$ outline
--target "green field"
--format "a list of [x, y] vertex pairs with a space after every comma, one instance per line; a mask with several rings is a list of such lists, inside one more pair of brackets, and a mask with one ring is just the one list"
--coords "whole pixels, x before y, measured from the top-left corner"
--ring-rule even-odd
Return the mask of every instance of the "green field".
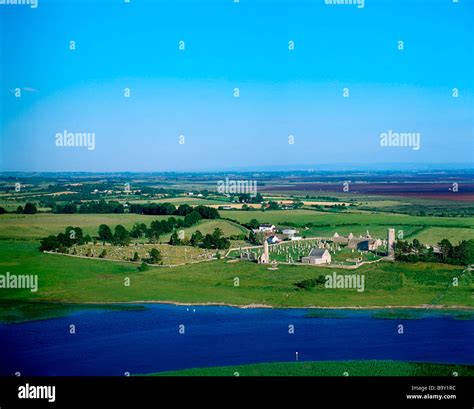
[[[299, 307], [320, 306], [324, 307], [377, 306], [418, 306], [430, 304], [453, 306], [474, 307], [474, 300], [472, 296], [472, 273], [462, 273], [463, 267], [425, 263], [405, 263], [383, 262], [360, 267], [356, 273], [365, 275], [365, 292], [348, 289], [327, 289], [320, 287], [302, 291], [295, 286], [296, 282], [332, 273], [334, 269], [322, 267], [280, 265], [278, 270], [268, 270], [268, 266], [247, 262], [230, 262], [219, 260], [172, 268], [155, 267], [140, 273], [135, 264], [40, 253], [35, 242], [19, 241], [3, 241], [0, 250], [0, 274], [37, 274], [39, 278], [39, 290], [35, 294], [26, 289], [0, 289], [0, 299], [21, 300], [39, 300], [81, 303], [94, 302], [166, 301], [192, 303], [222, 303], [238, 305], [261, 304], [283, 307]], [[451, 286], [453, 277], [460, 277], [458, 288]], [[130, 277], [131, 286], [124, 286], [125, 277]], [[236, 277], [240, 280], [239, 286], [233, 285]]]
[[[39, 239], [52, 234], [57, 234], [63, 231], [67, 226], [82, 227], [84, 234], [97, 235], [99, 224], [107, 224], [111, 227], [121, 224], [128, 229], [132, 227], [134, 223], [139, 222], [148, 224], [157, 219], [166, 219], [170, 216], [150, 216], [134, 214], [54, 214], [46, 213], [44, 214], [25, 215], [21, 214], [6, 214], [0, 216], [0, 239]], [[179, 216], [174, 217], [179, 218]]]
[[311, 361], [307, 362], [288, 362], [268, 363], [234, 366], [187, 369], [179, 371], [155, 373], [148, 375], [161, 376], [331, 376], [335, 377], [342, 376], [457, 376], [474, 376], [474, 366], [466, 365], [460, 365], [425, 363], [400, 362], [396, 361]]
[[443, 227], [429, 227], [409, 238], [417, 238], [420, 242], [433, 245], [439, 243], [442, 239], [447, 238], [454, 244], [458, 244], [460, 242], [458, 241], [474, 239], [474, 229]]
[[[332, 213], [301, 209], [299, 210], [271, 211], [242, 211], [230, 210], [220, 211], [222, 217], [237, 221], [241, 223], [246, 223], [253, 219], [257, 219], [261, 223], [271, 223], [277, 226], [296, 225], [301, 235], [308, 237], [330, 237], [336, 232], [343, 236], [352, 233], [356, 235], [365, 235], [368, 229], [372, 237], [385, 238], [389, 227], [395, 228], [397, 237], [418, 238], [425, 244], [435, 244], [444, 237], [455, 243], [462, 239], [474, 238], [474, 217], [432, 217], [385, 213], [353, 212]], [[308, 223], [315, 225], [305, 228]]]
[[227, 202], [217, 200], [202, 198], [203, 197], [186, 196], [178, 197], [158, 199], [146, 200], [126, 200], [127, 202], [132, 203], [138, 203], [142, 204], [153, 203], [171, 203], [177, 206], [184, 204], [188, 204], [192, 206], [204, 205], [208, 206], [209, 205], [225, 205]]
[[352, 225], [361, 225], [365, 230], [367, 226], [373, 225], [394, 226], [400, 225], [415, 226], [428, 226], [465, 227], [474, 228], [474, 217], [443, 217], [413, 216], [401, 214], [357, 212], [346, 212], [338, 213], [320, 212], [302, 209], [304, 210], [286, 210], [282, 211], [278, 210], [261, 212], [258, 211], [220, 210], [222, 217], [246, 223], [255, 218], [262, 223], [270, 223], [278, 225], [283, 225], [288, 222], [302, 225], [309, 223], [334, 226], [347, 224]]

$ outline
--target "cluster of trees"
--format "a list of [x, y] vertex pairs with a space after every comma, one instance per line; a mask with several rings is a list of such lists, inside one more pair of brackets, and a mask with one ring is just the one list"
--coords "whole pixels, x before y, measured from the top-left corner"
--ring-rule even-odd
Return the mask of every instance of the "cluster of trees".
[[230, 246], [230, 240], [229, 240], [223, 236], [223, 232], [220, 228], [216, 228], [212, 234], [207, 234], [203, 237], [199, 231], [195, 232], [191, 238], [191, 243], [196, 243], [192, 245], [201, 247], [207, 249], [228, 249]]
[[449, 264], [462, 265], [466, 265], [474, 263], [474, 240], [461, 241], [458, 245], [453, 245], [449, 240], [444, 239], [438, 243], [439, 252], [435, 252], [432, 247], [427, 247], [415, 238], [411, 243], [407, 241], [397, 241], [395, 245], [395, 258], [400, 261], [415, 262], [421, 261], [432, 262], [441, 262]]
[[238, 201], [241, 203], [261, 203], [264, 201], [263, 196], [259, 193], [255, 194], [257, 195], [246, 194], [248, 193], [243, 193], [238, 196]]
[[86, 244], [92, 241], [92, 237], [88, 234], [84, 235], [82, 229], [78, 227], [70, 226], [66, 228], [64, 233], [60, 233], [57, 235], [51, 235], [44, 238], [40, 241], [39, 251], [54, 251], [65, 252], [67, 248], [71, 247], [75, 244], [81, 245], [82, 244]]
[[130, 244], [131, 238], [130, 234], [124, 226], [120, 225], [115, 226], [113, 234], [110, 227], [105, 224], [100, 224], [98, 231], [98, 239], [103, 242], [109, 242], [113, 245], [118, 246], [126, 246]]
[[84, 203], [77, 205], [73, 203], [59, 204], [55, 203], [52, 205], [52, 209], [53, 213], [62, 214], [72, 214], [76, 213], [89, 214], [97, 214], [120, 213], [124, 213], [124, 207], [120, 202], [114, 201], [107, 202], [104, 200], [97, 201], [93, 201]]
[[[183, 204], [178, 207], [171, 203], [155, 203], [153, 204], [131, 204], [128, 210], [132, 213], [148, 215], [186, 216], [196, 211], [202, 219], [216, 219], [221, 217], [216, 209], [201, 205], [194, 207], [187, 204]], [[116, 201], [106, 201], [102, 199], [98, 201], [94, 201], [78, 204], [71, 202], [65, 204], [55, 203], [50, 203], [53, 213], [62, 214], [72, 214], [76, 213], [91, 214], [124, 213], [125, 209], [124, 205]]]
[[[153, 240], [158, 239], [160, 235], [172, 232], [179, 228], [184, 228], [189, 227], [199, 222], [202, 218], [198, 212], [193, 211], [180, 220], [172, 216], [166, 220], [156, 220], [151, 223], [149, 228], [143, 223], [136, 223], [129, 232], [123, 225], [115, 226], [114, 231], [106, 224], [99, 225], [98, 233], [95, 239], [107, 243], [117, 246], [126, 246], [130, 244], [132, 238], [136, 238], [145, 237]], [[64, 249], [70, 247], [74, 244], [84, 244], [93, 240], [88, 234], [84, 237], [81, 228], [68, 227], [65, 233], [61, 233], [56, 236], [52, 235], [45, 238], [41, 241], [40, 251], [54, 251]], [[68, 236], [72, 228], [77, 232]]]
[[170, 239], [169, 244], [174, 245], [191, 245], [195, 247], [199, 247], [207, 249], [228, 249], [230, 246], [230, 240], [224, 237], [221, 228], [216, 228], [212, 234], [208, 234], [204, 235], [198, 230], [192, 234], [191, 239], [181, 239], [176, 231], [171, 235]]
[[371, 211], [391, 213], [396, 214], [398, 213], [416, 216], [450, 217], [469, 217], [474, 216], [474, 206], [462, 205], [464, 206], [454, 206], [450, 207], [434, 205], [432, 206], [416, 205], [414, 204], [385, 207], [377, 206], [372, 206], [370, 202], [366, 205], [361, 207], [362, 209]]
[[[21, 206], [18, 206], [15, 213], [20, 214], [36, 214], [38, 210], [35, 204], [27, 202], [24, 207], [20, 205]], [[6, 208], [1, 207], [0, 208], [0, 214], [5, 214], [9, 212], [5, 209]]]
[[148, 215], [165, 215], [186, 216], [192, 212], [196, 212], [200, 215], [202, 219], [218, 219], [220, 216], [217, 210], [213, 208], [201, 205], [194, 207], [187, 204], [181, 204], [178, 208], [171, 203], [154, 203], [145, 205], [141, 204], [134, 204], [130, 205], [130, 212], [132, 213]]
[[165, 220], [156, 220], [151, 223], [149, 228], [143, 223], [135, 223], [130, 232], [131, 237], [136, 238], [145, 237], [151, 239], [158, 239], [160, 235], [172, 232], [177, 229], [191, 227], [203, 219], [197, 211], [193, 211], [184, 217], [184, 219], [178, 219], [174, 217], [170, 217]]

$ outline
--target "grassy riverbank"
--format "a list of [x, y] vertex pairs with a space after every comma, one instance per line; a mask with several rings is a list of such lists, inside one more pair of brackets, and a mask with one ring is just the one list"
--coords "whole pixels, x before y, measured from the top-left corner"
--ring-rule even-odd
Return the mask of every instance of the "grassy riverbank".
[[315, 362], [268, 363], [234, 366], [189, 369], [177, 371], [148, 374], [152, 376], [474, 376], [474, 366], [466, 365], [460, 365], [425, 363], [389, 361], [313, 361]]
[[[152, 268], [142, 272], [138, 271], [136, 264], [106, 261], [98, 259], [82, 259], [65, 256], [39, 253], [36, 242], [20, 241], [2, 241], [0, 249], [0, 274], [38, 275], [39, 287], [37, 292], [32, 292], [28, 289], [0, 289], [0, 300], [8, 300], [17, 302], [36, 301], [75, 303], [105, 303], [165, 301], [175, 303], [209, 303], [241, 306], [260, 305], [279, 307], [365, 307], [437, 307], [474, 308], [472, 293], [472, 272], [463, 272], [463, 267], [441, 264], [384, 262], [363, 266], [356, 273], [365, 275], [365, 291], [359, 293], [354, 289], [328, 289], [322, 286], [306, 289], [298, 288], [295, 284], [301, 281], [332, 273], [333, 269], [308, 266], [279, 265], [278, 270], [269, 270], [267, 266], [246, 262], [228, 263], [226, 259], [172, 268]], [[459, 277], [459, 286], [451, 286], [453, 277]], [[350, 271], [341, 271], [340, 274], [355, 274]]]

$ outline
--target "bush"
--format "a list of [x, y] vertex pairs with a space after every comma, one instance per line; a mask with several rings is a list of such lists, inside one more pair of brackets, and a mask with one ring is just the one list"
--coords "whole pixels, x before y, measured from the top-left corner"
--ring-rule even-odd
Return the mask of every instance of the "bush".
[[325, 281], [325, 276], [321, 275], [320, 274], [317, 278], [309, 279], [308, 279], [295, 283], [295, 286], [301, 289], [306, 290], [316, 287], [318, 285], [324, 285], [326, 280]]

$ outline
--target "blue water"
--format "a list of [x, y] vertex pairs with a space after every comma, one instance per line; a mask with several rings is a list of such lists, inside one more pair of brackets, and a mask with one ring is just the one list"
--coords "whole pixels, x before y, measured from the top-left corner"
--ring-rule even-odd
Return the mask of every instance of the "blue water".
[[[434, 313], [424, 314], [422, 319], [410, 320], [389, 320], [375, 319], [370, 311], [337, 311], [345, 318], [304, 318], [309, 310], [299, 309], [278, 310], [262, 309], [240, 309], [228, 307], [189, 307], [165, 305], [148, 305], [145, 311], [122, 311], [90, 310], [73, 314], [67, 317], [19, 324], [0, 324], [0, 375], [12, 375], [19, 371], [23, 376], [34, 375], [117, 375], [147, 373], [188, 368], [282, 361], [295, 361], [297, 351], [300, 360], [363, 360], [367, 359], [474, 364], [474, 320], [457, 320]], [[76, 335], [69, 334], [69, 324], [76, 325]], [[404, 324], [404, 334], [397, 334], [398, 324]], [[178, 333], [180, 323], [185, 325], [185, 335]], [[291, 324], [295, 326], [295, 333], [290, 335], [287, 328]]]

